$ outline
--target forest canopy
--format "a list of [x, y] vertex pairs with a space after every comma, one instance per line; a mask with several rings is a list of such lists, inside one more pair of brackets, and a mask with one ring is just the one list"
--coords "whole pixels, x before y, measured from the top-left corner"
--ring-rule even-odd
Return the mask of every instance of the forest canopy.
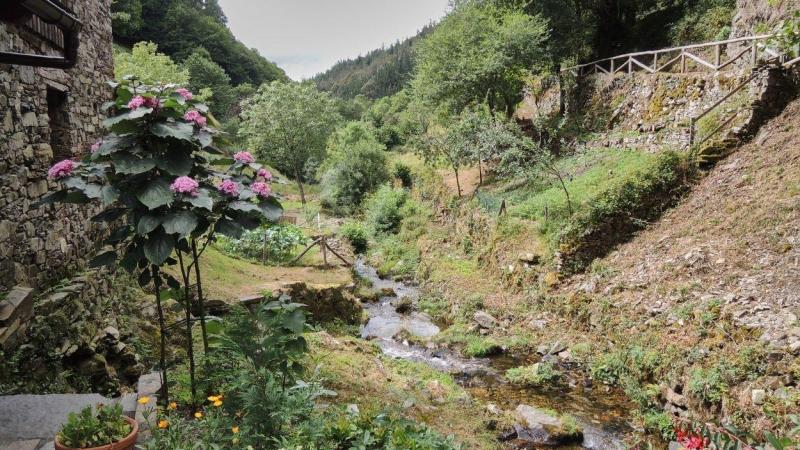
[[138, 42], [148, 41], [157, 43], [160, 50], [177, 61], [182, 61], [188, 58], [200, 48], [205, 49], [213, 62], [223, 68], [233, 85], [248, 83], [257, 86], [270, 81], [288, 79], [284, 71], [275, 64], [259, 54], [257, 50], [249, 48], [237, 40], [227, 26], [227, 20], [217, 0], [115, 0], [112, 5], [114, 38], [116, 42], [129, 47]]

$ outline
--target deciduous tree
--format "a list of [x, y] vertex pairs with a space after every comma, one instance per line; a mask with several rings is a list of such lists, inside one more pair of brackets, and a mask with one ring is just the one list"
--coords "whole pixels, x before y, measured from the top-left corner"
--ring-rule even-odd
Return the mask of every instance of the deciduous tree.
[[335, 103], [327, 93], [320, 92], [311, 84], [273, 82], [261, 86], [255, 95], [244, 104], [240, 131], [246, 136], [250, 147], [277, 169], [294, 178], [297, 183], [303, 204], [306, 200], [303, 185], [306, 166], [310, 161], [320, 161], [324, 159], [326, 142], [340, 119]]

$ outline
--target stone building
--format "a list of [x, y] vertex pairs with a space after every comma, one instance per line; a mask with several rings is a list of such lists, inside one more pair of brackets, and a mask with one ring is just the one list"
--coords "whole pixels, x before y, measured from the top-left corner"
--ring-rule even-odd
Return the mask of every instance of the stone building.
[[[50, 0], [56, 5], [69, 12], [81, 22], [77, 62], [73, 67], [65, 69], [20, 65], [0, 64], [0, 297], [17, 284], [41, 289], [81, 270], [95, 248], [95, 242], [100, 230], [88, 220], [94, 213], [91, 206], [53, 205], [35, 208], [30, 205], [54, 187], [55, 183], [47, 178], [47, 170], [55, 162], [68, 158], [80, 158], [102, 134], [102, 104], [111, 98], [112, 92], [106, 82], [113, 78], [112, 32], [110, 6], [112, 0]], [[37, 15], [27, 15], [20, 18], [3, 17], [0, 23], [0, 52], [56, 56], [64, 53], [65, 35], [57, 26], [45, 24]]]

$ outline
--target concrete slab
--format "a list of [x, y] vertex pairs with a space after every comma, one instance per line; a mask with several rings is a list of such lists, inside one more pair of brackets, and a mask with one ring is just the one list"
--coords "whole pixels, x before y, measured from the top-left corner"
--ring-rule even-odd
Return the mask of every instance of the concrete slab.
[[52, 394], [50, 395], [24, 395], [0, 396], [0, 440], [25, 440], [42, 439], [49, 441], [53, 439], [56, 433], [67, 418], [70, 412], [76, 412], [87, 406], [101, 403], [110, 404], [114, 401], [97, 394]]
[[5, 445], [6, 446], [0, 446], [0, 450], [37, 450], [39, 447], [41, 441], [38, 439], [34, 439], [32, 440], [27, 440], [15, 441]]

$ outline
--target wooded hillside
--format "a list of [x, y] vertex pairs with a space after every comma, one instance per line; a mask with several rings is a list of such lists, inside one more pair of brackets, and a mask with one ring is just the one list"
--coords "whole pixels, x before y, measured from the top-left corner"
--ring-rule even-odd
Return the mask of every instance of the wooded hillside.
[[341, 61], [325, 72], [316, 76], [314, 80], [320, 90], [327, 91], [338, 97], [349, 99], [361, 94], [372, 99], [376, 99], [392, 95], [400, 91], [410, 78], [414, 68], [414, 49], [419, 40], [431, 31], [433, 27], [426, 27], [415, 36], [395, 43], [387, 48], [376, 49], [363, 56], [353, 59]]
[[227, 18], [216, 0], [116, 0], [112, 7], [114, 16], [113, 29], [115, 41], [127, 46], [143, 41], [149, 41], [157, 43], [160, 50], [177, 61], [183, 61], [198, 49], [203, 47], [211, 56], [213, 61], [223, 68], [234, 85], [249, 83], [256, 86], [269, 81], [287, 79], [286, 73], [275, 64], [237, 40], [227, 26]]

